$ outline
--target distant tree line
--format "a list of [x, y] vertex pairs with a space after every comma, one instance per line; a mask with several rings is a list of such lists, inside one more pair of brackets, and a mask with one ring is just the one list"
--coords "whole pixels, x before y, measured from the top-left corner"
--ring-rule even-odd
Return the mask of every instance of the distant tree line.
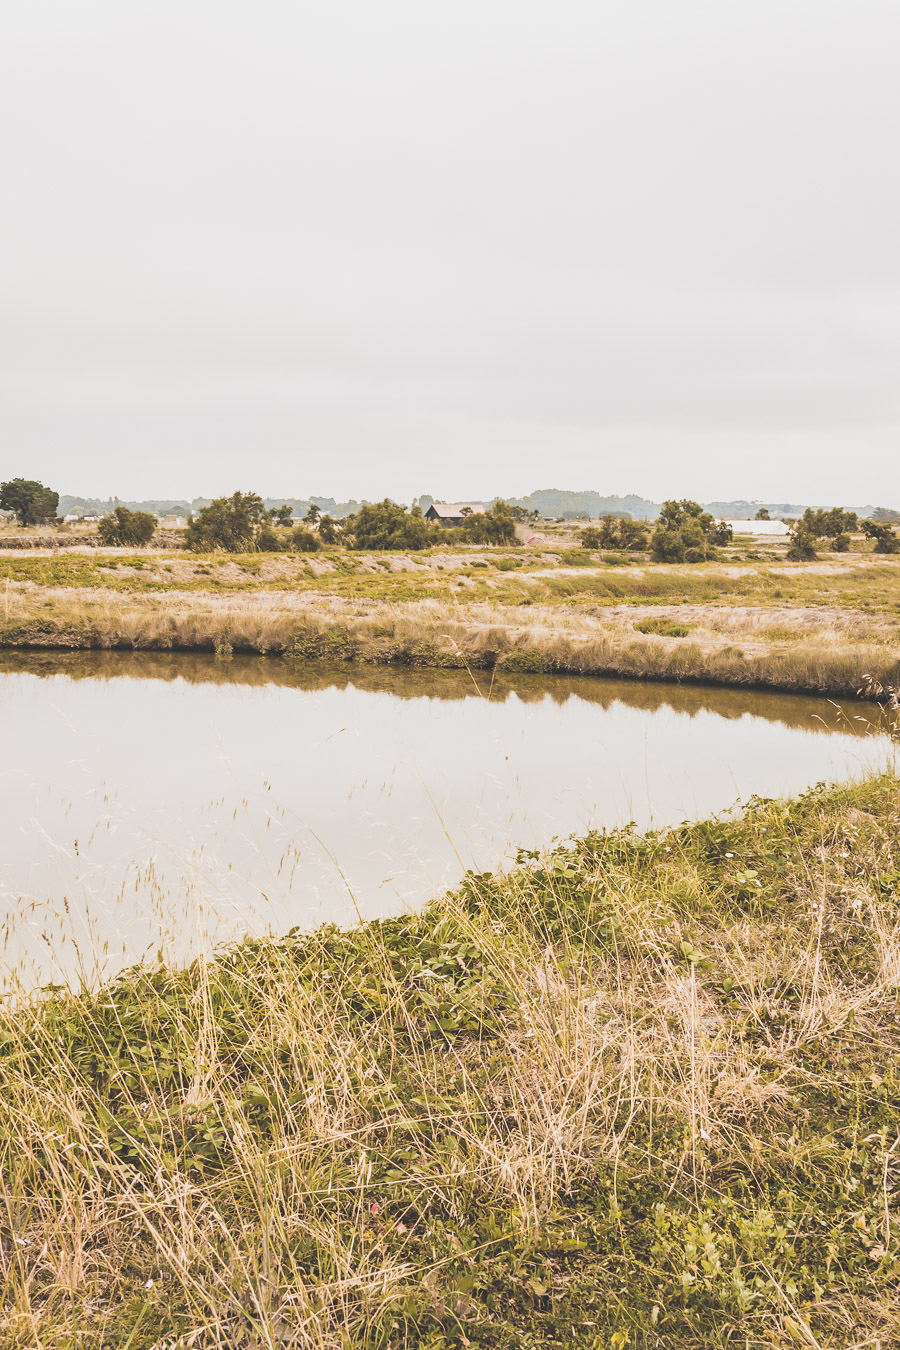
[[[238, 492], [205, 502], [189, 517], [186, 533], [186, 546], [196, 552], [312, 552], [337, 545], [358, 550], [416, 550], [454, 543], [499, 546], [515, 543], [517, 525], [535, 520], [538, 508], [530, 504], [539, 499], [542, 506], [570, 506], [564, 514], [573, 515], [573, 496], [645, 506], [644, 498], [602, 499], [595, 494], [568, 494], [547, 492], [511, 503], [498, 499], [487, 510], [465, 510], [460, 525], [451, 527], [426, 519], [425, 512], [434, 499], [426, 494], [408, 508], [387, 498], [377, 503], [333, 503], [333, 499], [311, 499], [298, 525], [296, 499], [270, 506], [259, 494]], [[652, 533], [645, 522], [633, 519], [627, 510], [607, 511], [598, 524], [581, 530], [580, 541], [585, 548], [649, 553], [654, 562], [698, 563], [715, 556], [717, 548], [732, 541], [731, 527], [691, 498], [662, 502]], [[862, 532], [879, 554], [900, 554], [900, 538], [891, 527], [900, 521], [900, 512], [879, 506], [868, 519], [859, 520], [857, 513], [841, 507], [807, 508], [793, 524], [787, 558], [799, 561], [814, 559], [821, 540], [831, 551], [848, 552], [852, 533]], [[13, 513], [22, 526], [56, 523], [60, 494], [35, 480], [16, 478], [0, 483], [0, 510]], [[97, 525], [101, 542], [110, 546], [143, 547], [152, 541], [158, 524], [155, 514], [118, 503]], [[326, 505], [357, 508], [339, 519], [322, 509]], [[758, 507], [755, 519], [770, 519], [768, 507]]]

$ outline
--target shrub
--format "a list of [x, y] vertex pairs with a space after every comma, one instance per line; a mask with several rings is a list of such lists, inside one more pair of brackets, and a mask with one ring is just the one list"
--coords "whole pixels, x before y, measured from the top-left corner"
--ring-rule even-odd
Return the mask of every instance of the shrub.
[[232, 496], [216, 499], [189, 520], [186, 536], [187, 546], [195, 552], [206, 552], [220, 549], [229, 552], [246, 552], [255, 550], [257, 536], [267, 518], [264, 502], [257, 494], [236, 492]]
[[358, 550], [422, 549], [437, 541], [437, 533], [424, 518], [420, 508], [415, 505], [409, 513], [403, 506], [385, 498], [381, 503], [363, 505], [355, 515], [348, 518], [347, 527], [353, 536], [353, 547]]
[[666, 563], [679, 563], [685, 561], [685, 545], [681, 533], [678, 529], [669, 529], [659, 524], [652, 535], [650, 546], [651, 554], [654, 561]]
[[513, 511], [505, 501], [497, 500], [491, 508], [484, 512], [472, 514], [464, 517], [461, 529], [463, 538], [468, 542], [484, 544], [512, 544], [516, 537], [515, 528], [516, 520]]
[[320, 547], [320, 540], [313, 532], [303, 526], [298, 526], [292, 533], [292, 546], [297, 552], [308, 553], [317, 551]]
[[700, 504], [689, 499], [669, 500], [663, 503], [656, 528], [651, 541], [651, 552], [654, 560], [662, 562], [705, 561], [707, 554], [707, 542], [715, 524], [713, 516], [703, 510]]
[[832, 541], [831, 547], [833, 552], [844, 553], [850, 550], [850, 538], [848, 534], [842, 532], [836, 535]]
[[787, 551], [786, 557], [793, 561], [807, 561], [815, 559], [817, 555], [814, 536], [798, 525], [791, 536], [791, 543]]
[[661, 616], [646, 619], [635, 623], [633, 628], [642, 634], [675, 637], [687, 636], [690, 631], [690, 626], [682, 623], [678, 623]]
[[595, 527], [588, 527], [581, 531], [580, 537], [580, 541], [583, 548], [591, 550], [597, 549], [601, 547], [601, 534], [599, 529]]
[[[644, 525], [628, 517], [618, 517], [608, 514], [603, 517], [600, 528], [590, 527], [581, 533], [582, 542], [587, 548], [622, 549], [631, 551], [642, 550], [648, 546], [648, 531]], [[593, 544], [586, 543], [589, 536], [596, 538], [597, 542]]]
[[118, 506], [111, 514], [101, 519], [98, 528], [98, 533], [102, 543], [109, 546], [125, 546], [140, 547], [148, 545], [157, 528], [157, 518], [150, 513], [141, 511], [132, 511], [123, 506]]
[[862, 527], [865, 534], [874, 541], [874, 552], [882, 554], [894, 554], [900, 552], [900, 540], [894, 533], [889, 523], [867, 520], [862, 523]]
[[256, 539], [256, 548], [261, 551], [273, 553], [285, 551], [289, 546], [286, 536], [278, 534], [270, 525], [263, 525], [258, 532]]

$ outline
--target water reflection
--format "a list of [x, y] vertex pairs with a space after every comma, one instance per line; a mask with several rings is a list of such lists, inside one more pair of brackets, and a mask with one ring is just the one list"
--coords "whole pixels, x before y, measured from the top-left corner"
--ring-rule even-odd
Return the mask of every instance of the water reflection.
[[350, 688], [374, 693], [385, 692], [401, 699], [426, 698], [457, 700], [476, 695], [502, 704], [513, 693], [521, 702], [532, 703], [548, 699], [560, 705], [572, 698], [607, 708], [617, 702], [652, 711], [665, 707], [688, 715], [707, 710], [727, 719], [754, 715], [792, 727], [812, 730], [817, 722], [830, 732], [839, 728], [849, 734], [869, 735], [882, 729], [882, 717], [875, 704], [761, 690], [576, 676], [509, 674], [494, 672], [315, 662], [293, 662], [277, 657], [242, 655], [222, 659], [203, 653], [149, 652], [0, 652], [0, 675], [21, 672], [39, 676], [64, 675], [71, 679], [111, 680], [123, 677], [203, 684], [288, 688], [307, 691]]
[[292, 666], [280, 660], [149, 653], [12, 654], [0, 657], [0, 806], [6, 826], [0, 872], [6, 962], [27, 982], [82, 972], [87, 979], [156, 950], [179, 956], [240, 931], [346, 921], [416, 903], [456, 881], [465, 867], [495, 867], [517, 845], [538, 846], [594, 826], [664, 824], [728, 808], [752, 794], [775, 795], [884, 764], [890, 749], [871, 707], [756, 692], [585, 679], [477, 676], [462, 672]]

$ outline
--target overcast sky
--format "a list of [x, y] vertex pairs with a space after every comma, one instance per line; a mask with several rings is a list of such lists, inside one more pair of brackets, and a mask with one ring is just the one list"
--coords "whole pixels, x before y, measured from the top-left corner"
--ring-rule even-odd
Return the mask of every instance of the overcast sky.
[[6, 0], [0, 40], [0, 479], [21, 474], [82, 494], [179, 497], [249, 488], [271, 495], [482, 497], [551, 486], [628, 493], [900, 505], [900, 2], [891, 0], [242, 0]]

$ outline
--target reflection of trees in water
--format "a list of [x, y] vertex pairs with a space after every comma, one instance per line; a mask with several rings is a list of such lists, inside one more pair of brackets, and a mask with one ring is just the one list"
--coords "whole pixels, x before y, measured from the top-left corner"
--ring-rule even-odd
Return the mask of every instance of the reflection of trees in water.
[[478, 696], [502, 703], [513, 694], [526, 704], [549, 698], [560, 706], [574, 698], [606, 708], [618, 703], [646, 712], [666, 708], [692, 716], [707, 711], [732, 720], [751, 715], [795, 728], [867, 735], [885, 730], [878, 708], [870, 704], [802, 695], [695, 684], [672, 684], [593, 676], [531, 675], [384, 665], [299, 663], [279, 657], [235, 656], [224, 660], [207, 653], [82, 651], [72, 652], [17, 651], [0, 653], [0, 673], [28, 673], [39, 676], [63, 675], [70, 678], [183, 680], [187, 683], [263, 687], [272, 685], [307, 691], [350, 688], [404, 698], [464, 699]]

